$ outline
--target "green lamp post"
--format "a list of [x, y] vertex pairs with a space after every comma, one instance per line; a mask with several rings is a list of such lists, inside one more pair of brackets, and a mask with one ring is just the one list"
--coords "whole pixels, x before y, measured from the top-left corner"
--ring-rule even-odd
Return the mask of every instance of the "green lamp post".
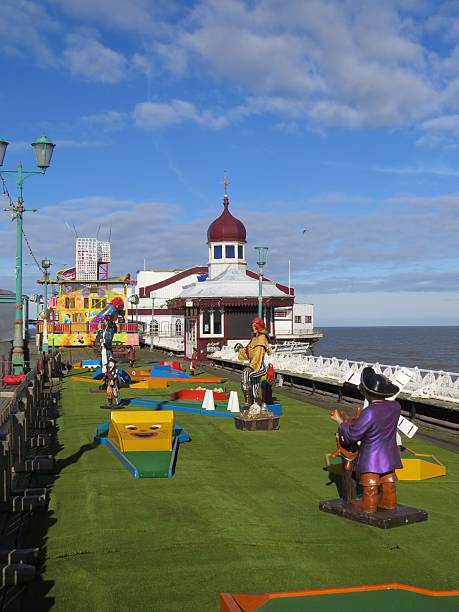
[[[140, 299], [138, 295], [134, 294], [129, 297], [129, 302], [131, 305], [136, 307], [136, 311], [135, 320], [136, 324], [138, 324], [138, 307]], [[131, 319], [133, 322], [134, 317], [132, 312], [132, 316]]]
[[267, 261], [267, 257], [268, 247], [259, 246], [255, 246], [254, 248], [256, 252], [258, 269], [259, 275], [259, 284], [258, 307], [258, 317], [262, 318], [262, 291], [263, 281], [264, 267]]
[[152, 292], [151, 297], [151, 313], [150, 334], [150, 351], [153, 351], [154, 337], [154, 312], [155, 296]]
[[[23, 315], [22, 294], [22, 244], [23, 222], [23, 213], [31, 211], [35, 213], [36, 209], [28, 209], [24, 208], [23, 196], [23, 184], [25, 180], [31, 176], [45, 173], [50, 164], [55, 145], [43, 135], [30, 145], [34, 148], [38, 171], [29, 171], [23, 170], [21, 161], [16, 170], [1, 170], [1, 173], [16, 175], [17, 195], [17, 203], [3, 210], [11, 212], [16, 222], [16, 305], [13, 343], [12, 366], [14, 374], [19, 374], [24, 372], [24, 344], [22, 334]], [[0, 166], [2, 166], [8, 142], [0, 139]]]
[[44, 285], [45, 287], [44, 304], [43, 335], [42, 346], [42, 353], [49, 353], [48, 338], [48, 287], [49, 273], [48, 271], [52, 264], [48, 258], [42, 259], [41, 265], [44, 275]]

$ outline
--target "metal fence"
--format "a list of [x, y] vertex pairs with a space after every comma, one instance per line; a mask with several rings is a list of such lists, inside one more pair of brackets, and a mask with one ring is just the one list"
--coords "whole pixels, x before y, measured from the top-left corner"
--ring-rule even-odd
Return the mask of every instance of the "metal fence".
[[[3, 386], [0, 390], [0, 513], [14, 517], [22, 512], [25, 517], [35, 510], [47, 506], [47, 488], [28, 488], [25, 484], [33, 473], [52, 470], [53, 460], [50, 456], [43, 454], [42, 449], [51, 442], [59, 395], [51, 385], [53, 380], [63, 372], [59, 353], [41, 356], [34, 369], [25, 375], [24, 379], [16, 386]], [[0, 551], [0, 587], [15, 585], [30, 581], [35, 577], [39, 549], [21, 548], [16, 547]], [[17, 542], [17, 535], [11, 541], [11, 533], [23, 520], [2, 518], [2, 524], [7, 526], [8, 537], [5, 536], [5, 526], [2, 536], [3, 543]]]

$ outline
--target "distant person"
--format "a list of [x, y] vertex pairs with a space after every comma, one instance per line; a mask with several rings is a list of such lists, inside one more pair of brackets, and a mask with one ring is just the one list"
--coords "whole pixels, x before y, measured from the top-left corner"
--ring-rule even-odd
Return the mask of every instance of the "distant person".
[[377, 373], [370, 367], [365, 367], [362, 371], [359, 389], [369, 403], [368, 407], [353, 421], [346, 423], [337, 409], [330, 414], [332, 420], [339, 424], [338, 432], [340, 444], [344, 448], [352, 448], [360, 442], [357, 458], [354, 464], [354, 471], [360, 474], [360, 484], [363, 489], [363, 498], [351, 501], [353, 505], [362, 511], [372, 513], [379, 509], [393, 510], [397, 508], [396, 487], [397, 476], [394, 470], [402, 468], [399, 448], [396, 442], [396, 434], [401, 408], [397, 401], [386, 399], [400, 392], [399, 388], [382, 375]]
[[128, 358], [129, 366], [132, 368], [134, 365], [136, 357], [136, 353], [135, 349], [133, 345], [129, 345], [128, 352]]
[[191, 375], [194, 376], [197, 366], [197, 347], [194, 347], [193, 350], [189, 368], [190, 372]]

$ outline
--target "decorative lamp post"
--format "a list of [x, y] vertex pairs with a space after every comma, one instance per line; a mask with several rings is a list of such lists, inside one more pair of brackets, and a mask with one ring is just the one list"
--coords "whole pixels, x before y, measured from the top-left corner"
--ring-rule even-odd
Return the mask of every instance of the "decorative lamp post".
[[41, 264], [44, 274], [45, 295], [44, 298], [44, 312], [43, 331], [42, 352], [48, 353], [49, 349], [48, 344], [48, 301], [47, 292], [49, 276], [49, 272], [48, 271], [51, 266], [51, 261], [47, 258], [42, 260]]
[[[22, 245], [23, 223], [23, 213], [31, 211], [35, 213], [36, 209], [28, 209], [24, 208], [23, 196], [23, 184], [25, 180], [31, 176], [39, 174], [45, 174], [46, 169], [49, 167], [55, 145], [44, 136], [42, 136], [31, 145], [35, 151], [37, 167], [41, 169], [37, 171], [29, 171], [23, 170], [20, 160], [16, 170], [1, 170], [2, 173], [16, 175], [17, 195], [17, 204], [11, 203], [11, 207], [3, 209], [11, 213], [16, 222], [16, 303], [13, 347], [12, 362], [13, 374], [19, 374], [24, 372], [24, 343], [22, 334], [23, 316], [22, 291]], [[0, 166], [2, 165], [8, 142], [0, 139]]]
[[254, 248], [256, 252], [258, 269], [259, 275], [259, 284], [258, 307], [258, 317], [262, 318], [262, 285], [263, 281], [264, 267], [267, 261], [267, 257], [268, 247], [259, 246], [255, 246]]
[[151, 295], [151, 323], [150, 328], [151, 326], [150, 335], [150, 351], [153, 351], [154, 331], [154, 307], [155, 297], [153, 293]]

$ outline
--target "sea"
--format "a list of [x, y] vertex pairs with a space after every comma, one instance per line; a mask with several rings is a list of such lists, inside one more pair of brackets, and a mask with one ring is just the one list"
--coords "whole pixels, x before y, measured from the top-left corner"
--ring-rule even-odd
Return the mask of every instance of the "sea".
[[417, 366], [422, 369], [442, 370], [452, 372], [459, 372], [459, 326], [409, 326], [405, 327], [331, 327], [323, 328], [324, 336], [314, 347], [313, 354], [317, 356], [344, 358], [356, 361], [413, 367]]

